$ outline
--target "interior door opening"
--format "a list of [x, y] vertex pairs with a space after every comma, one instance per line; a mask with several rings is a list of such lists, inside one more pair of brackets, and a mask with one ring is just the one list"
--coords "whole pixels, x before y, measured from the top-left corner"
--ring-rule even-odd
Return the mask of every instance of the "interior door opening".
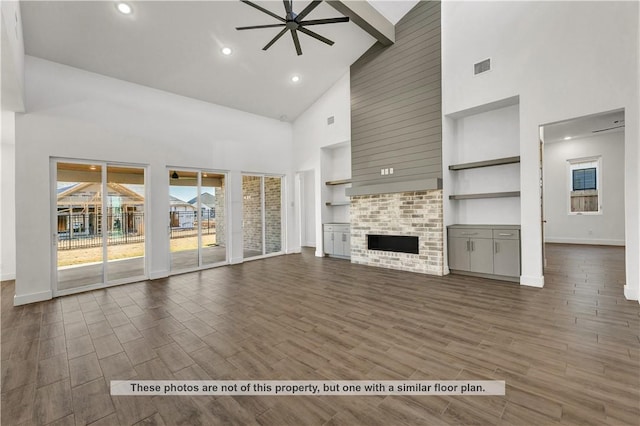
[[[625, 182], [624, 169], [625, 111], [620, 109], [548, 124], [540, 126], [541, 145], [541, 203], [543, 234], [543, 248], [552, 244], [563, 244], [567, 250], [581, 246], [616, 246], [625, 248], [625, 201], [624, 194]], [[554, 267], [552, 259], [545, 259], [544, 268]]]

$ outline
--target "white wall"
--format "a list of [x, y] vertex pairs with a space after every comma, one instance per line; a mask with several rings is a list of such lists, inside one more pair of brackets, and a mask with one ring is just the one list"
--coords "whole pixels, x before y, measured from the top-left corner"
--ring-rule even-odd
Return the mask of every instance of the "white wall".
[[[31, 57], [26, 58], [27, 113], [16, 117], [16, 208], [20, 213], [17, 217], [17, 264], [16, 303], [26, 303], [50, 297], [51, 279], [52, 232], [47, 214], [50, 210], [50, 157], [58, 157], [132, 163], [148, 165], [147, 183], [149, 187], [148, 210], [150, 221], [147, 237], [150, 241], [150, 277], [155, 278], [165, 276], [169, 273], [168, 241], [166, 214], [168, 210], [168, 184], [167, 165], [229, 171], [230, 201], [231, 208], [228, 232], [231, 236], [231, 262], [239, 262], [242, 258], [241, 210], [242, 206], [241, 171], [286, 174], [286, 200], [293, 200], [293, 180], [291, 176], [291, 124], [274, 120], [140, 86]], [[293, 211], [291, 203], [286, 201], [287, 231], [292, 225]], [[294, 233], [287, 232], [288, 244]]]
[[0, 125], [1, 130], [0, 153], [0, 281], [15, 279], [16, 271], [15, 206], [15, 137], [14, 112], [6, 110], [2, 110]]
[[[293, 124], [293, 159], [294, 169], [300, 171], [313, 170], [315, 178], [315, 208], [316, 256], [323, 256], [321, 244], [322, 237], [323, 210], [328, 208], [322, 204], [322, 195], [326, 190], [323, 179], [321, 166], [322, 148], [350, 141], [351, 130], [350, 99], [350, 74], [348, 72], [339, 80], [309, 108], [297, 118]], [[326, 124], [329, 116], [334, 116], [335, 122], [331, 125]]]
[[[544, 144], [544, 204], [546, 224], [545, 229], [545, 242], [589, 244], [625, 245], [624, 220], [624, 148], [624, 132], [616, 132], [554, 143]], [[600, 156], [602, 160], [601, 167], [602, 188], [599, 192], [602, 214], [595, 215], [587, 214], [582, 215], [568, 214], [569, 207], [568, 200], [570, 181], [567, 164], [567, 160]]]
[[2, 108], [12, 111], [24, 111], [24, 45], [20, 7], [19, 1], [10, 1], [4, 0], [0, 2], [0, 10], [2, 17], [0, 21], [0, 30], [1, 46], [0, 50], [2, 67]]
[[315, 174], [313, 170], [304, 171], [303, 186], [302, 213], [304, 217], [303, 221], [304, 225], [302, 244], [308, 247], [316, 247], [316, 234], [315, 207], [316, 201]]
[[[640, 280], [638, 266], [639, 251], [638, 188], [639, 184], [637, 171], [639, 130], [638, 81], [638, 2], [442, 2], [443, 96], [443, 115], [447, 115], [498, 100], [520, 95], [520, 130], [519, 134], [521, 165], [522, 284], [540, 286], [544, 283], [542, 268], [542, 247], [539, 176], [539, 125], [624, 108], [626, 117], [625, 148], [625, 212], [627, 285], [625, 289], [625, 297], [637, 299]], [[492, 70], [479, 76], [473, 76], [473, 64], [488, 57], [492, 58]], [[444, 131], [444, 144], [450, 143], [449, 134]]]

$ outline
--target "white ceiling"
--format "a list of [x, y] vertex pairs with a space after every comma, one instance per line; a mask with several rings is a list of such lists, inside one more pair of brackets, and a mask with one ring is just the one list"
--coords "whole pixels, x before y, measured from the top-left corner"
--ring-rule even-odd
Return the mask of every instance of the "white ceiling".
[[[313, 30], [335, 42], [332, 47], [300, 33], [303, 55], [297, 57], [290, 34], [286, 34], [266, 52], [261, 48], [278, 33], [279, 28], [238, 31], [234, 27], [278, 23], [275, 19], [239, 1], [147, 1], [129, 2], [135, 11], [129, 16], [119, 14], [113, 1], [26, 1], [21, 4], [26, 54], [135, 83], [269, 117], [291, 121], [306, 109], [348, 70], [349, 66], [376, 41], [353, 22], [315, 26]], [[407, 5], [416, 3], [412, 1], [377, 1], [379, 7], [394, 20], [408, 11]], [[323, 2], [306, 19], [319, 19], [341, 16], [338, 12]], [[285, 12], [282, 1], [256, 1], [262, 6], [283, 17]], [[294, 10], [298, 12], [308, 4], [309, 0], [293, 0]], [[223, 56], [220, 51], [224, 45], [234, 50], [231, 56]], [[300, 83], [293, 84], [290, 79], [295, 73], [301, 77]]]
[[573, 139], [591, 136], [604, 133], [617, 132], [624, 131], [624, 111], [615, 111], [592, 115], [578, 118], [543, 126], [544, 128], [544, 144], [562, 142], [568, 137]]

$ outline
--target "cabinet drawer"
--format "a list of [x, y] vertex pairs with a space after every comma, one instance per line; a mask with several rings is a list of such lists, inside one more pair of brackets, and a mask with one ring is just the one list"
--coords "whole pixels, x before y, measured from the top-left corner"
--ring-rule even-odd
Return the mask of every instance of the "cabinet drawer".
[[494, 229], [493, 232], [493, 238], [496, 239], [513, 239], [515, 240], [519, 239], [519, 230], [508, 230]]
[[334, 230], [334, 225], [328, 225], [324, 224], [323, 227], [324, 232], [333, 232]]
[[350, 231], [350, 226], [348, 225], [333, 225], [333, 231], [336, 232], [345, 233], [349, 233]]
[[456, 238], [486, 238], [490, 239], [493, 238], [492, 231], [491, 229], [477, 229], [469, 228], [465, 229], [457, 228], [449, 228], [448, 233], [449, 237]]

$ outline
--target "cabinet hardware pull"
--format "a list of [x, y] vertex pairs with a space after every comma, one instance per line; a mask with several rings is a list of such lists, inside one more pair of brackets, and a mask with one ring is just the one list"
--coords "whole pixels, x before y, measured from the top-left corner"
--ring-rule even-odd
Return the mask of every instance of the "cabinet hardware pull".
[[465, 235], [477, 235], [477, 232], [463, 232], [460, 234]]
[[466, 246], [467, 251], [471, 251], [470, 248], [470, 241], [468, 240], [467, 239]]
[[514, 234], [510, 233], [499, 233], [499, 236], [511, 236]]
[[499, 250], [498, 245], [499, 244], [496, 240], [494, 243], [495, 249], [495, 253], [497, 254]]
[[474, 245], [474, 241], [471, 241], [471, 251], [474, 251], [475, 250]]

